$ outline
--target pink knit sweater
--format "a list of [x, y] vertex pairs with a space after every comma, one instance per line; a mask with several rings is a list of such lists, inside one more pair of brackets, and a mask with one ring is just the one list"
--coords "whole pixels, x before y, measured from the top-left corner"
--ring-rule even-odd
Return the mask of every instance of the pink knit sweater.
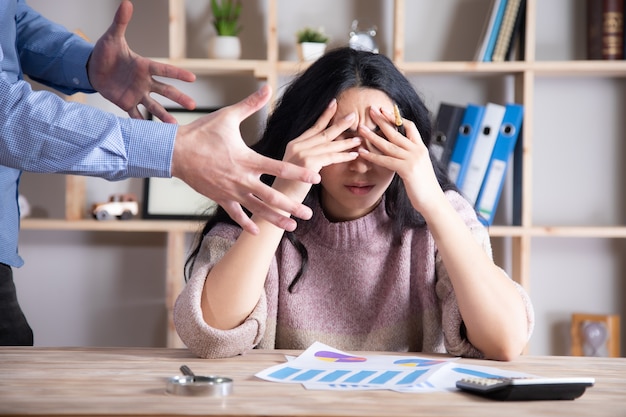
[[[178, 334], [190, 350], [200, 357], [211, 358], [228, 357], [243, 353], [256, 347], [264, 349], [305, 349], [316, 340], [343, 350], [392, 351], [408, 351], [440, 353], [471, 357], [483, 356], [464, 336], [463, 325], [451, 283], [432, 236], [427, 228], [405, 231], [400, 245], [392, 244], [391, 225], [382, 203], [372, 213], [354, 221], [331, 223], [325, 218], [319, 206], [314, 208], [314, 217], [297, 231], [298, 237], [307, 249], [309, 256], [308, 269], [291, 294], [287, 289], [300, 267], [300, 256], [291, 243], [283, 239], [271, 264], [265, 285], [265, 292], [246, 321], [234, 329], [225, 331], [210, 327], [203, 320], [200, 305], [201, 294], [207, 273], [231, 246], [241, 231], [238, 227], [222, 224], [214, 228], [204, 239], [194, 272], [175, 304], [174, 321]], [[481, 225], [469, 203], [456, 192], [446, 192], [448, 198], [490, 257], [491, 247], [486, 229]], [[518, 289], [526, 304], [530, 338], [534, 322], [533, 309], [527, 293], [518, 284]]]

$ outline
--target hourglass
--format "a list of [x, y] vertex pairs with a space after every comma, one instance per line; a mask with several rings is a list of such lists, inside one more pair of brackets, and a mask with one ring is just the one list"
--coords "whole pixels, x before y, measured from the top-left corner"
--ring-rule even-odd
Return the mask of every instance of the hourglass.
[[600, 356], [617, 357], [620, 355], [619, 315], [614, 315], [582, 314], [576, 313], [572, 315], [571, 330], [571, 354], [575, 356]]
[[607, 356], [606, 348], [608, 339], [608, 331], [605, 323], [597, 321], [587, 321], [582, 323], [583, 345], [583, 352], [584, 356]]

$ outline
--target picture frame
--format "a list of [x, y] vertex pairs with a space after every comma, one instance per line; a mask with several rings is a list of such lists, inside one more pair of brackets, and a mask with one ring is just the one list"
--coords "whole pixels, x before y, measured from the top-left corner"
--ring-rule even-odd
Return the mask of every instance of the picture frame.
[[[195, 190], [178, 178], [153, 178], [144, 178], [142, 213], [143, 219], [168, 220], [204, 220], [216, 207], [216, 203]], [[190, 110], [179, 108], [165, 108], [182, 126], [197, 119], [219, 109], [217, 108], [205, 108]], [[149, 113], [147, 119], [159, 121], [155, 116]]]

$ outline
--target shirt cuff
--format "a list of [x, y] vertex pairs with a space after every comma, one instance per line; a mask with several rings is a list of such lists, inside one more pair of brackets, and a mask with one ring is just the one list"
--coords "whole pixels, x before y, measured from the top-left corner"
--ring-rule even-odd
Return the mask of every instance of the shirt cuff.
[[66, 80], [66, 85], [71, 86], [73, 90], [74, 90], [86, 93], [92, 93], [96, 92], [89, 80], [87, 69], [87, 63], [95, 46], [79, 38], [72, 47], [68, 49], [68, 53], [65, 58], [70, 62], [70, 65], [65, 65], [64, 76]]
[[171, 167], [174, 147], [178, 126], [179, 125], [146, 120], [128, 119], [121, 118], [120, 123], [123, 136], [126, 142], [125, 146], [128, 151], [129, 169], [129, 176], [139, 178], [156, 177], [167, 178], [171, 177]]

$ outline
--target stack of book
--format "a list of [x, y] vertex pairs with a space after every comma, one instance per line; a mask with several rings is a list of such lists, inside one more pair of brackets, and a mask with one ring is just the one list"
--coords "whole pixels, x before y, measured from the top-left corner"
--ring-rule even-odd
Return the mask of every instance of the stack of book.
[[505, 180], [508, 167], [522, 127], [523, 105], [511, 103], [504, 105], [489, 102], [484, 105], [470, 104], [463, 106], [441, 102], [434, 124], [430, 150], [437, 161], [446, 169], [449, 176], [464, 196], [476, 209], [480, 215], [480, 220], [486, 225], [492, 224]]
[[[492, 0], [475, 56], [475, 61], [484, 62], [500, 62], [514, 59], [516, 52], [519, 59], [524, 59], [524, 49], [526, 5], [526, 0]], [[626, 58], [626, 0], [585, 0], [586, 6], [587, 31], [586, 37], [587, 60], [621, 60]]]
[[475, 61], [490, 62], [501, 62], [507, 60], [513, 60], [514, 52], [517, 46], [520, 58], [523, 59], [526, 0], [492, 0], [489, 16], [484, 25], [482, 34], [475, 57]]

